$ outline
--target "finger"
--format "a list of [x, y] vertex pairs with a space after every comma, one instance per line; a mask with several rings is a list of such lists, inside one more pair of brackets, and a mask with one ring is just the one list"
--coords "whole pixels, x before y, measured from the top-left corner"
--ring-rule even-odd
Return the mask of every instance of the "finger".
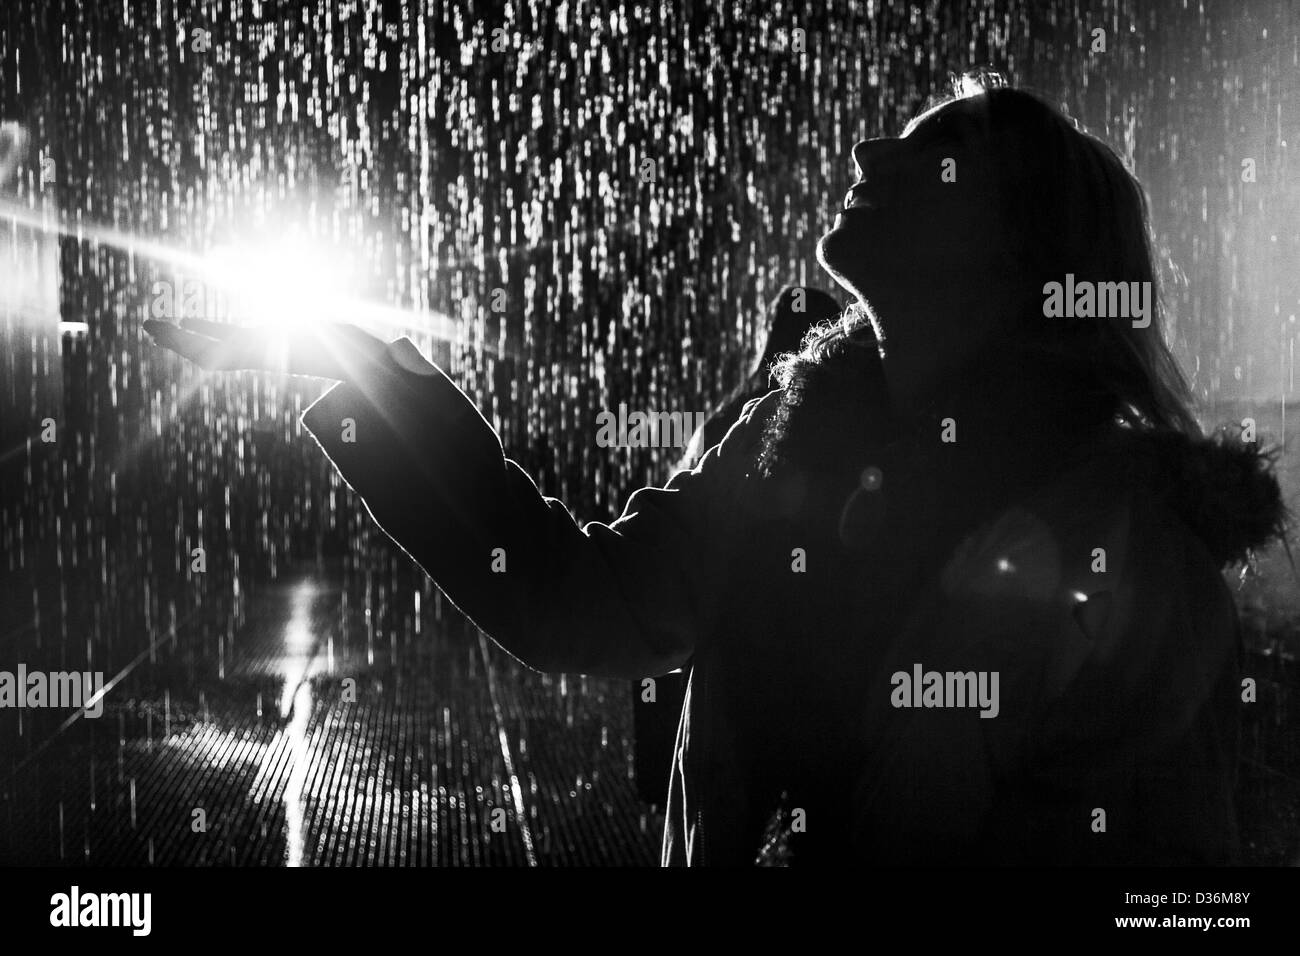
[[227, 341], [221, 341], [164, 323], [156, 323], [148, 329], [160, 344], [209, 371], [228, 371], [254, 369], [275, 371], [283, 369], [270, 360], [268, 349], [250, 336], [233, 337]]
[[186, 318], [181, 320], [180, 325], [182, 329], [223, 341], [228, 339], [237, 334], [252, 331], [246, 327], [231, 324], [196, 318]]
[[288, 341], [285, 335], [268, 328], [244, 326], [196, 318], [186, 318], [181, 321], [181, 329], [213, 340], [220, 344], [219, 360], [224, 370], [255, 370], [279, 372], [288, 372]]
[[196, 337], [191, 333], [187, 333], [175, 326], [164, 322], [145, 322], [145, 329], [157, 343], [175, 351], [176, 347], [186, 348], [191, 339]]
[[158, 344], [207, 370], [222, 370], [228, 367], [227, 356], [223, 354], [222, 344], [212, 339], [179, 329], [166, 323], [153, 323], [145, 327]]
[[177, 326], [164, 321], [147, 319], [143, 323], [143, 330], [156, 338], [160, 336], [176, 330]]

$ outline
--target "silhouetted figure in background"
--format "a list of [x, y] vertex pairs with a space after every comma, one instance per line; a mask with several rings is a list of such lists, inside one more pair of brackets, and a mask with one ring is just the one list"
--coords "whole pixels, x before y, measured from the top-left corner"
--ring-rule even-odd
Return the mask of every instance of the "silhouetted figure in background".
[[[664, 487], [637, 490], [615, 523], [578, 525], [563, 504], [540, 494], [466, 395], [404, 339], [390, 346], [356, 331], [314, 330], [291, 338], [288, 370], [345, 380], [305, 413], [304, 422], [374, 515], [465, 613], [520, 660], [538, 669], [637, 679], [693, 663], [670, 784], [664, 863], [946, 864], [1231, 863], [1237, 854], [1234, 784], [1241, 696], [1238, 619], [1220, 570], [1281, 535], [1284, 513], [1268, 457], [1230, 432], [1206, 438], [1191, 411], [1190, 392], [1164, 340], [1142, 190], [1115, 153], [1033, 95], [985, 84], [922, 114], [899, 138], [860, 142], [853, 151], [859, 177], [819, 247], [819, 262], [855, 298], [854, 317], [833, 325], [780, 370], [781, 389], [748, 404], [722, 441]], [[192, 322], [186, 330], [147, 325], [164, 344], [210, 368], [276, 368], [265, 336]], [[1057, 283], [1151, 283], [1120, 315], [1051, 308], [1046, 291]]]
[[774, 364], [784, 355], [795, 353], [799, 350], [807, 333], [814, 327], [839, 315], [843, 307], [831, 296], [813, 288], [789, 286], [784, 289], [770, 307], [770, 326], [762, 352], [745, 378], [726, 396], [703, 426], [692, 439], [680, 467], [693, 468], [707, 451], [719, 443], [729, 429], [739, 418], [745, 404], [754, 399], [763, 397], [776, 387], [772, 374]]
[[[719, 444], [729, 429], [739, 418], [745, 404], [773, 391], [772, 369], [778, 358], [798, 351], [807, 333], [815, 326], [841, 313], [841, 305], [830, 295], [812, 288], [787, 286], [769, 306], [768, 330], [761, 352], [744, 379], [731, 390], [692, 438], [678, 469], [692, 469], [708, 450]], [[670, 768], [681, 710], [684, 705], [688, 667], [655, 678], [653, 701], [647, 700], [647, 692], [640, 682], [633, 683], [633, 698], [635, 737], [635, 772], [639, 796], [650, 804], [663, 805], [666, 788], [666, 772]]]

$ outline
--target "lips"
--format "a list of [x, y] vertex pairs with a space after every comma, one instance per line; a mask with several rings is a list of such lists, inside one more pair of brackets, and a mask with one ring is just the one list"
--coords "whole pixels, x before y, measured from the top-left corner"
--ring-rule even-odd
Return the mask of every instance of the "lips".
[[845, 195], [842, 207], [839, 211], [845, 211], [858, 208], [875, 209], [879, 204], [876, 197], [872, 193], [870, 185], [864, 180], [853, 185]]

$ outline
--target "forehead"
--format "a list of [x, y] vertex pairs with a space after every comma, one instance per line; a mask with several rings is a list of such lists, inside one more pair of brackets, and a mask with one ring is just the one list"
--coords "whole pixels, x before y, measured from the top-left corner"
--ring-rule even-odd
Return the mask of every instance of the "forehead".
[[983, 95], [969, 95], [934, 106], [913, 118], [903, 130], [902, 137], [941, 135], [964, 136], [974, 132], [985, 124], [987, 100]]

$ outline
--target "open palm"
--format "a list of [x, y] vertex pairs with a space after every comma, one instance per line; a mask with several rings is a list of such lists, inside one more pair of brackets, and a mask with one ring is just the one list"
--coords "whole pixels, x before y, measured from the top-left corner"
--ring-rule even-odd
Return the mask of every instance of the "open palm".
[[388, 347], [382, 340], [355, 326], [335, 322], [289, 330], [239, 326], [198, 319], [184, 319], [179, 327], [163, 321], [147, 320], [143, 326], [156, 343], [210, 371], [256, 370], [340, 380], [355, 380], [383, 361]]

